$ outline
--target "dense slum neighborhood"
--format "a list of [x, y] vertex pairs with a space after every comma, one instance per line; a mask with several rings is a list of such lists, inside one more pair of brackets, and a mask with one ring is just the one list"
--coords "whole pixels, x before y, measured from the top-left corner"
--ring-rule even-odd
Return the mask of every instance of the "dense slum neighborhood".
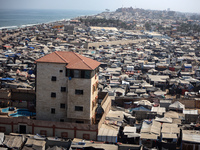
[[[88, 18], [97, 19], [107, 19], [118, 18], [130, 26], [130, 20], [134, 18], [133, 24], [136, 24], [134, 30], [119, 28], [114, 26], [88, 26], [83, 21], [86, 17], [65, 21], [59, 21], [47, 24], [42, 24], [16, 29], [4, 29], [0, 31], [0, 140], [0, 149], [21, 149], [25, 150], [40, 149], [56, 150], [67, 149], [75, 150], [80, 149], [123, 150], [158, 149], [183, 150], [200, 149], [200, 53], [199, 32], [177, 32], [178, 24], [174, 19], [176, 12], [150, 12], [138, 9], [119, 9], [115, 12], [105, 12]], [[154, 23], [158, 22], [168, 29], [159, 31], [155, 30], [153, 24], [150, 31], [144, 24], [151, 19]], [[189, 16], [184, 16], [189, 24], [199, 24], [199, 20], [190, 20]], [[165, 19], [153, 19], [161, 13]], [[136, 15], [131, 19], [131, 11]]]

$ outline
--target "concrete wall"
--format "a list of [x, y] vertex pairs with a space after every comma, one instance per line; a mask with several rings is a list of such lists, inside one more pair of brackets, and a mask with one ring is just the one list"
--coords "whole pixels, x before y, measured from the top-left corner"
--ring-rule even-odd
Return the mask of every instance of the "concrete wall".
[[[91, 86], [90, 84], [91, 88], [90, 94], [91, 92], [90, 96], [91, 94], [90, 101], [91, 99], [90, 104], [90, 120], [93, 116], [94, 119], [96, 107], [97, 106], [98, 94], [98, 86], [95, 84], [98, 84], [98, 76], [96, 75], [92, 77], [91, 82]], [[93, 89], [94, 87], [95, 89], [96, 90]], [[94, 103], [94, 105], [91, 104]]]
[[25, 125], [26, 127], [26, 133], [29, 134], [40, 134], [42, 130], [46, 132], [46, 136], [55, 137], [55, 136], [60, 137], [62, 137], [62, 132], [67, 133], [69, 139], [70, 138], [81, 138], [85, 137], [85, 138], [89, 137], [90, 140], [96, 140], [96, 138], [98, 131], [98, 125], [80, 124], [74, 123], [60, 122], [56, 122], [37, 120], [31, 120], [23, 117], [21, 118], [8, 118], [0, 117], [0, 125], [1, 131], [5, 126], [5, 133], [8, 134], [12, 132], [17, 133], [19, 133], [19, 126], [21, 125]]
[[178, 100], [179, 102], [185, 105], [185, 108], [190, 108], [191, 109], [196, 108], [196, 105], [195, 100], [189, 99], [185, 100]]
[[7, 100], [11, 99], [11, 94], [10, 90], [2, 90], [1, 88], [0, 93], [0, 100]]
[[74, 130], [67, 129], [63, 131], [63, 129], [55, 129], [55, 135], [57, 136], [61, 136], [63, 132], [67, 133], [69, 139], [70, 138], [74, 138]]
[[[107, 93], [106, 93], [101, 94], [100, 92], [100, 98], [103, 99], [102, 104], [103, 110], [104, 108], [104, 113], [102, 117], [100, 122], [96, 125], [89, 123], [80, 124], [71, 122], [59, 122], [53, 121], [35, 120], [29, 119], [25, 117], [1, 117], [0, 115], [0, 132], [4, 132], [8, 134], [12, 132], [19, 133], [19, 126], [21, 125], [25, 125], [26, 127], [26, 133], [29, 134], [41, 134], [41, 130], [46, 132], [46, 136], [53, 136], [62, 137], [63, 133], [68, 136], [66, 137], [69, 138], [82, 138], [92, 140], [96, 140], [96, 137], [98, 133], [98, 128], [100, 128], [105, 119], [106, 116], [110, 109], [111, 105], [111, 100]], [[94, 78], [95, 83], [98, 79], [96, 77], [96, 79]], [[5, 128], [5, 131], [1, 131], [4, 130]]]
[[11, 92], [11, 99], [14, 100], [29, 101], [35, 101], [36, 97], [35, 94], [35, 90], [31, 90], [21, 89], [12, 89]]
[[27, 108], [27, 101], [21, 101], [23, 102], [17, 101], [13, 101], [12, 104], [13, 107], [22, 108]]
[[10, 125], [6, 124], [0, 124], [0, 128], [5, 128], [5, 131], [0, 131], [3, 132], [6, 134], [8, 134], [12, 132], [12, 127]]
[[[59, 121], [62, 119], [67, 120], [67, 109], [65, 108], [60, 108], [60, 104], [63, 103], [67, 108], [67, 91], [65, 92], [61, 92], [61, 87], [67, 87], [68, 78], [65, 76], [66, 64], [46, 63], [37, 63], [37, 70], [36, 89], [36, 119], [40, 120]], [[51, 92], [55, 92], [56, 93], [56, 97], [55, 98], [51, 97]], [[55, 114], [51, 114], [51, 108], [55, 108]], [[52, 76], [56, 76], [56, 81], [51, 81]], [[60, 70], [64, 70], [61, 73]]]
[[95, 132], [91, 133], [89, 133], [86, 131], [78, 131], [77, 133], [77, 137], [83, 139], [88, 139], [86, 140], [92, 139], [96, 139], [97, 134]]
[[[41, 131], [46, 131], [46, 136], [52, 136], [53, 134], [53, 126], [52, 128], [38, 127], [34, 127], [34, 133], [32, 134], [41, 134]], [[32, 131], [31, 129], [30, 131]]]
[[[11, 106], [21, 108], [26, 108], [28, 107], [28, 103], [35, 103], [36, 97], [35, 90], [25, 89], [12, 89], [10, 90], [0, 90], [0, 101], [4, 101], [5, 102], [0, 105], [9, 106]], [[13, 101], [10, 101], [11, 100]]]
[[[192, 109], [200, 109], [200, 100], [197, 98], [193, 99], [183, 99], [177, 100], [186, 106], [185, 107], [187, 110], [187, 108]], [[176, 100], [177, 99], [173, 100], [176, 101]]]
[[[68, 113], [68, 118], [72, 118], [75, 122], [75, 119], [80, 120], [80, 119], [84, 121], [84, 123], [90, 123], [93, 115], [92, 112], [92, 102], [95, 98], [97, 96], [98, 90], [97, 90], [94, 92], [92, 92], [93, 86], [98, 80], [98, 78], [94, 76], [92, 79], [74, 78], [68, 81], [68, 109], [67, 107]], [[75, 94], [75, 89], [82, 90], [83, 90], [83, 95], [79, 95]], [[75, 106], [81, 106], [83, 107], [83, 111], [75, 111]]]
[[200, 109], [200, 100], [195, 100], [195, 107], [198, 109]]

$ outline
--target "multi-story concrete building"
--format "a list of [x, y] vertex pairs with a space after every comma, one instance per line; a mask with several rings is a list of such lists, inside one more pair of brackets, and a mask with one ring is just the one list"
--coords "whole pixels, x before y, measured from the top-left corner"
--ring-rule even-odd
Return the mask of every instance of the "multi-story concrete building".
[[36, 61], [37, 65], [36, 94], [36, 119], [39, 120], [55, 121], [80, 123], [93, 124], [95, 120], [95, 110], [97, 105], [98, 93], [97, 87], [98, 83], [98, 78], [97, 74], [100, 63], [96, 61], [73, 52], [56, 51], [41, 58]]

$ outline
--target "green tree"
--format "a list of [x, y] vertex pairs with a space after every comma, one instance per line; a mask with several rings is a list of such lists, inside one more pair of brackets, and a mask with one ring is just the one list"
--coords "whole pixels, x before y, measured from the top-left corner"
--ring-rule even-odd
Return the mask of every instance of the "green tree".
[[147, 22], [146, 21], [145, 26], [146, 30], [151, 30], [151, 24]]

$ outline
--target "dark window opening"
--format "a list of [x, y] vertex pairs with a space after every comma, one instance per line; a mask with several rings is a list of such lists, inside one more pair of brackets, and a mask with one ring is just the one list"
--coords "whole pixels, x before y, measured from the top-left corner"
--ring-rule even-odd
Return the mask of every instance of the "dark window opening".
[[60, 122], [64, 122], [64, 119], [60, 119]]
[[89, 79], [91, 78], [91, 71], [85, 71], [85, 73], [84, 78]]
[[62, 132], [61, 135], [62, 138], [68, 138], [68, 132]]
[[62, 71], [64, 70], [59, 70], [60, 73], [64, 72]]
[[47, 131], [45, 130], [40, 130], [40, 135], [45, 136], [47, 136]]
[[61, 92], [66, 92], [66, 87], [61, 87]]
[[65, 104], [61, 103], [60, 106], [60, 108], [65, 108]]
[[74, 71], [72, 70], [70, 70], [70, 77], [74, 77]]
[[52, 76], [51, 81], [56, 81], [57, 77], [56, 79], [56, 76]]
[[19, 128], [19, 133], [22, 134], [26, 134], [26, 125], [20, 125]]
[[71, 70], [67, 69], [66, 70], [66, 76], [74, 78], [81, 78], [90, 79], [91, 77], [91, 71], [87, 70], [73, 70], [69, 69]]
[[51, 108], [51, 114], [55, 114], [55, 108]]
[[83, 123], [85, 122], [83, 121], [76, 121], [76, 123], [84, 124]]
[[90, 138], [90, 134], [83, 134], [83, 139], [89, 140]]
[[52, 92], [51, 95], [51, 97], [56, 97], [56, 93]]
[[75, 94], [78, 95], [83, 95], [83, 90], [75, 90]]
[[86, 70], [82, 70], [81, 73], [81, 78], [90, 79], [91, 77], [91, 71]]
[[66, 76], [70, 77], [70, 70], [66, 69]]
[[74, 78], [80, 78], [80, 70], [74, 70]]
[[75, 106], [75, 111], [83, 111], [83, 107], [81, 106]]
[[85, 74], [85, 71], [83, 70], [81, 70], [81, 78], [84, 78]]

